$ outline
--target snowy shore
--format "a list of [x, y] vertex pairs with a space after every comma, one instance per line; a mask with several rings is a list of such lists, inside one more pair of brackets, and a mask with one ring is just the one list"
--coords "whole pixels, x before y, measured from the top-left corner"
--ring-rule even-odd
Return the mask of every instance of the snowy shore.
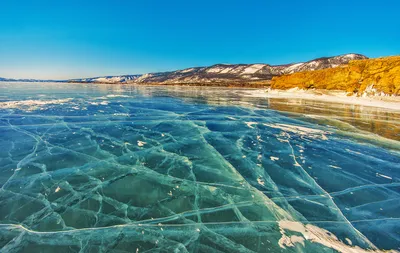
[[389, 109], [396, 110], [400, 111], [400, 96], [365, 96], [361, 97], [353, 96], [348, 96], [346, 92], [342, 91], [314, 90], [302, 90], [295, 88], [288, 90], [280, 90], [262, 89], [246, 90], [243, 94], [244, 96], [266, 98], [282, 98], [291, 99], [289, 98], [298, 99], [317, 100], [327, 102], [350, 104], [377, 107]]

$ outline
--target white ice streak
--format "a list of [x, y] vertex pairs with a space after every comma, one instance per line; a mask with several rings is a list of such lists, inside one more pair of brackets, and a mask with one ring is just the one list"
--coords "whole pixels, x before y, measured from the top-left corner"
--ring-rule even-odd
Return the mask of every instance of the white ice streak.
[[392, 180], [392, 177], [378, 173], [376, 173], [377, 178], [378, 177], [381, 177]]
[[127, 95], [114, 94], [110, 94], [105, 97], [112, 98], [127, 98], [131, 97]]
[[298, 134], [298, 135], [310, 137], [315, 139], [319, 139], [326, 140], [328, 139], [326, 135], [331, 133], [326, 131], [299, 126], [284, 124], [270, 124], [264, 123], [263, 125], [273, 128], [282, 130], [283, 131]]

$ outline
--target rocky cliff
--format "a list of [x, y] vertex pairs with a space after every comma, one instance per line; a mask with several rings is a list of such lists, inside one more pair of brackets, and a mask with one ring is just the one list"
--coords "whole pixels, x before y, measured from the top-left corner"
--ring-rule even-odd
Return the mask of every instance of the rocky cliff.
[[349, 92], [349, 94], [366, 95], [400, 95], [400, 56], [386, 57], [373, 59], [351, 60], [348, 64], [337, 67], [311, 71], [306, 71], [283, 75], [272, 78], [271, 85], [271, 89], [289, 89], [291, 88], [312, 89], [341, 90]]

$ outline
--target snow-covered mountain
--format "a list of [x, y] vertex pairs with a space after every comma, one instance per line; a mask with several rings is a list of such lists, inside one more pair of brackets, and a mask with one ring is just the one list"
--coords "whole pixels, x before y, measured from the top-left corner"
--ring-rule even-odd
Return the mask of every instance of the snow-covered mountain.
[[368, 57], [358, 54], [347, 54], [339, 56], [319, 58], [307, 62], [282, 65], [256, 64], [218, 64], [207, 67], [197, 67], [168, 72], [164, 72], [150, 73], [142, 75], [109, 76], [92, 78], [69, 80], [75, 82], [117, 83], [139, 83], [178, 84], [192, 84], [215, 83], [238, 82], [248, 82], [270, 80], [275, 76], [310, 70], [317, 70], [327, 68], [335, 67], [346, 64], [351, 60], [364, 59]]
[[155, 73], [151, 73], [143, 75], [132, 82], [137, 83], [169, 83], [173, 84], [206, 83], [215, 82], [238, 81], [250, 81], [271, 80], [273, 76], [276, 76], [303, 71], [316, 70], [327, 68], [335, 67], [346, 64], [351, 60], [364, 59], [368, 57], [358, 54], [348, 54], [337, 56], [320, 58], [306, 62], [282, 65], [256, 64], [218, 64], [208, 67], [198, 67], [169, 72]]
[[[174, 71], [151, 73], [140, 75], [107, 76], [99, 77], [67, 80], [70, 82], [97, 83], [135, 83], [139, 84], [143, 83], [172, 84], [204, 84], [211, 83], [215, 84], [222, 83], [238, 83], [240, 84], [261, 81], [270, 81], [272, 77], [304, 71], [316, 70], [335, 67], [347, 64], [352, 60], [367, 59], [367, 57], [359, 54], [346, 54], [341, 56], [319, 58], [306, 62], [281, 65], [257, 64], [218, 64], [207, 67], [197, 67]], [[0, 78], [0, 81], [47, 81], [45, 80], [35, 80], [27, 79], [21, 80]]]
[[341, 55], [333, 57], [324, 57], [316, 59], [303, 63], [301, 63], [293, 64], [285, 69], [283, 74], [289, 74], [297, 72], [306, 71], [310, 71], [328, 68], [338, 67], [338, 66], [347, 64], [352, 60], [356, 60], [367, 59], [369, 58], [365, 56], [360, 54], [344, 54], [346, 55]]

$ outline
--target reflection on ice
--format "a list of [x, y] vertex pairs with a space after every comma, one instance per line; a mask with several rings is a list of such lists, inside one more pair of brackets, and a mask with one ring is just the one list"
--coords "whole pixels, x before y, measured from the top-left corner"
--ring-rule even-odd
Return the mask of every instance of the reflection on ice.
[[[311, 117], [299, 109], [308, 104], [286, 109], [284, 101], [240, 97], [241, 90], [219, 90], [167, 87], [148, 87], [64, 84], [19, 84], [12, 86], [1, 84], [0, 91], [8, 97], [0, 101], [0, 156], [0, 252], [80, 252], [267, 252], [378, 252], [382, 250], [399, 250], [400, 210], [400, 186], [399, 175], [400, 153], [398, 133], [400, 113], [383, 111], [387, 119], [378, 118], [379, 113], [369, 115], [367, 124], [375, 127], [372, 132], [359, 124], [367, 112], [347, 108], [344, 115], [330, 106], [318, 103], [312, 105], [316, 117]], [[346, 115], [351, 112], [358, 117], [356, 121], [350, 121]], [[396, 130], [389, 136], [381, 126]]]

